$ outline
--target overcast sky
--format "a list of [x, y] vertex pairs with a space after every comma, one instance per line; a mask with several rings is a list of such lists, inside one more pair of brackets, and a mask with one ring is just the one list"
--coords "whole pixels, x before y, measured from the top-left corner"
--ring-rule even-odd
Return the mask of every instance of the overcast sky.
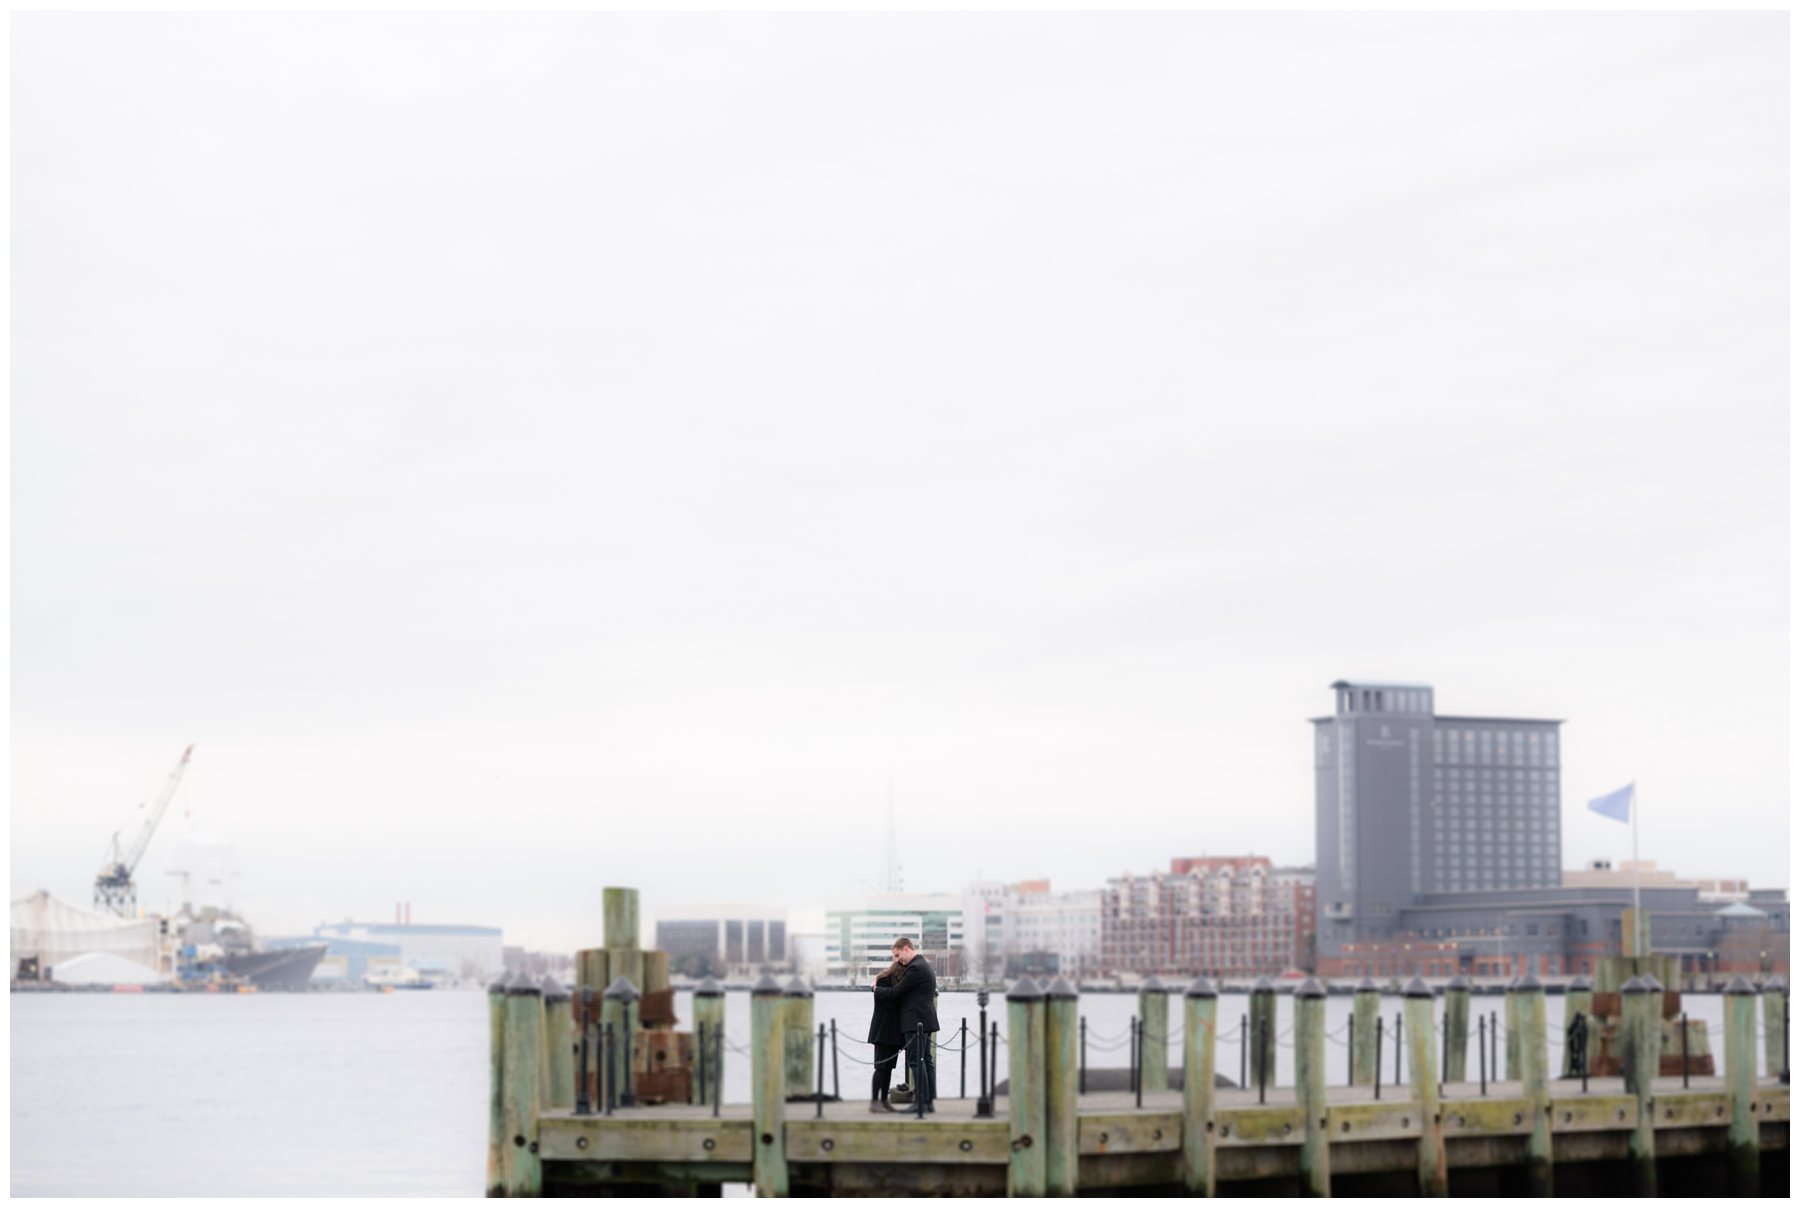
[[1431, 682], [1442, 712], [1564, 718], [1564, 866], [1629, 854], [1629, 829], [1585, 813], [1586, 798], [1637, 780], [1644, 855], [1683, 873], [1788, 883], [1787, 16], [1765, 15], [15, 15], [13, 19], [12, 886], [85, 902], [108, 840], [195, 739], [190, 782], [139, 875], [153, 906], [169, 899], [168, 856], [185, 825], [230, 835], [244, 865], [237, 902], [266, 933], [347, 917], [503, 924], [510, 942], [569, 948], [598, 940], [602, 884], [640, 885], [645, 908], [730, 898], [817, 909], [880, 878], [887, 781], [895, 782], [908, 889], [1043, 876], [1068, 889], [1201, 852], [1313, 859], [1310, 727], [1340, 676]]

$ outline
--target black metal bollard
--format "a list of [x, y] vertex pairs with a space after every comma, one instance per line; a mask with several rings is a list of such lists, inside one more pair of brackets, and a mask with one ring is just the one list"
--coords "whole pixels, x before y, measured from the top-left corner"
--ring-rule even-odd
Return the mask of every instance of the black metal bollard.
[[818, 1055], [816, 1065], [817, 1088], [816, 1093], [816, 1118], [823, 1118], [825, 1064], [827, 1029], [825, 1024], [821, 1023], [818, 1026]]
[[1087, 1052], [1088, 1022], [1084, 1014], [1079, 1021], [1079, 1053], [1078, 1076], [1078, 1094], [1086, 1094]]
[[1487, 1019], [1478, 1015], [1478, 1060], [1480, 1072], [1480, 1094], [1485, 1098], [1487, 1086], [1487, 1059], [1488, 1055], [1487, 1038]]
[[1590, 1036], [1589, 1018], [1585, 1015], [1578, 1012], [1576, 1021], [1579, 1031], [1579, 1050], [1578, 1067], [1581, 1073], [1582, 1093], [1586, 1094], [1588, 1090], [1589, 1067], [1588, 1044]]
[[1784, 988], [1783, 999], [1783, 1029], [1782, 1042], [1783, 1064], [1780, 1078], [1782, 1085], [1788, 1085], [1790, 1080], [1789, 1055], [1789, 997]]
[[1144, 1020], [1136, 1020], [1136, 1031], [1137, 1041], [1135, 1049], [1136, 1057], [1134, 1063], [1136, 1106], [1141, 1109], [1143, 1104], [1143, 1051]]
[[622, 1029], [621, 1046], [623, 1050], [622, 1059], [623, 1074], [621, 1092], [619, 1098], [619, 1107], [632, 1107], [636, 1105], [632, 1073], [632, 1029], [627, 1026]]
[[977, 995], [979, 1012], [978, 1027], [978, 1081], [979, 1087], [975, 1114], [977, 1118], [990, 1118], [994, 1110], [991, 1084], [988, 1077], [988, 1038], [987, 1007], [989, 999], [988, 991], [982, 989]]
[[925, 1047], [931, 1043], [930, 1035], [921, 1027], [914, 1032], [915, 1071], [913, 1080], [914, 1106], [916, 1115], [922, 1120], [926, 1112], [928, 1089], [927, 1079], [931, 1076], [926, 1066], [928, 1053]]
[[1354, 1086], [1355, 1058], [1355, 1017], [1353, 1013], [1349, 1018], [1346, 1025], [1347, 1045], [1347, 1073], [1346, 1086]]
[[830, 1020], [832, 1068], [833, 1097], [841, 1101], [841, 1087], [839, 1079], [839, 1053], [837, 1028], [835, 1017]]
[[1379, 1101], [1381, 1094], [1381, 1062], [1384, 1034], [1384, 1020], [1378, 1015], [1376, 1019], [1375, 1034], [1373, 1082], [1374, 1098]]
[[960, 1067], [960, 1076], [959, 1099], [967, 1100], [967, 1057], [968, 1053], [967, 1036], [967, 1018], [963, 1016], [960, 1027], [959, 1061]]

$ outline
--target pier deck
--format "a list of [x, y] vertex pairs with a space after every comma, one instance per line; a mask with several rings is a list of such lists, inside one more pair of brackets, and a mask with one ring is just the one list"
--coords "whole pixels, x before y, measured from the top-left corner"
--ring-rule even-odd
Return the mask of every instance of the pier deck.
[[[795, 1192], [847, 1194], [930, 1190], [938, 1194], [1006, 1194], [1010, 1146], [1008, 1098], [1002, 1094], [989, 1118], [977, 1119], [974, 1099], [940, 1099], [935, 1114], [871, 1114], [865, 1101], [786, 1104], [783, 1122], [789, 1177]], [[546, 1188], [640, 1194], [652, 1189], [702, 1195], [722, 1184], [753, 1181], [753, 1105], [726, 1103], [719, 1107], [676, 1105], [619, 1109], [613, 1115], [543, 1112], [537, 1127]], [[1182, 1182], [1183, 1098], [1181, 1092], [1145, 1092], [1142, 1108], [1128, 1091], [1079, 1096], [1079, 1186], [1082, 1191], [1177, 1188]], [[1218, 1181], [1227, 1189], [1277, 1185], [1297, 1178], [1305, 1121], [1293, 1087], [1270, 1088], [1264, 1105], [1256, 1091], [1222, 1087], [1215, 1092], [1215, 1155]], [[1338, 1181], [1359, 1176], [1408, 1176], [1414, 1171], [1423, 1122], [1410, 1086], [1384, 1086], [1378, 1101], [1369, 1087], [1331, 1087], [1326, 1094], [1331, 1170]], [[1532, 1113], [1521, 1083], [1489, 1083], [1485, 1097], [1476, 1083], [1447, 1084], [1441, 1107], [1442, 1133], [1450, 1167], [1460, 1175], [1482, 1167], [1500, 1171], [1521, 1166]], [[1554, 1085], [1550, 1103], [1554, 1160], [1558, 1165], [1625, 1161], [1639, 1106], [1620, 1078], [1595, 1078], [1584, 1095], [1576, 1080]], [[1725, 1078], [1658, 1079], [1653, 1100], [1659, 1160], [1725, 1154], [1731, 1105]], [[1788, 1086], [1765, 1079], [1756, 1086], [1756, 1113], [1763, 1150], [1787, 1149]]]

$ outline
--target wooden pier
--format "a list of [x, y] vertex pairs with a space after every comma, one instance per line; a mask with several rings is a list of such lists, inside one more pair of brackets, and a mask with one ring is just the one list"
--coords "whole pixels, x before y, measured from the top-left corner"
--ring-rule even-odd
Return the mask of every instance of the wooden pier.
[[[518, 978], [492, 988], [493, 1064], [488, 1190], [490, 1195], [717, 1195], [724, 1184], [751, 1184], [762, 1195], [1383, 1194], [1787, 1194], [1789, 1087], [1779, 1078], [1756, 1078], [1758, 991], [1740, 978], [1727, 989], [1723, 1076], [1656, 1076], [1662, 1041], [1654, 979], [1633, 979], [1622, 988], [1625, 1077], [1557, 1078], [1548, 1065], [1541, 987], [1528, 978], [1514, 984], [1508, 1014], [1520, 1041], [1515, 1079], [1439, 1082], [1440, 1055], [1452, 1070], [1467, 1067], [1464, 1051], [1432, 1026], [1432, 992], [1417, 980], [1407, 989], [1404, 1037], [1413, 1078], [1403, 1085], [1325, 1086], [1324, 989], [1310, 980], [1294, 994], [1295, 1085], [1244, 1090], [1215, 1084], [1217, 990], [1203, 979], [1159, 993], [1187, 1036], [1178, 1090], [1145, 1078], [1136, 1092], [1081, 1092], [1077, 1072], [1075, 990], [1060, 978], [1045, 987], [1023, 978], [1007, 991], [1006, 1084], [983, 1119], [974, 1099], [939, 1098], [935, 1114], [871, 1114], [866, 1102], [797, 1101], [800, 1014], [811, 1020], [812, 1000], [770, 978], [758, 984], [751, 998], [752, 1104], [717, 1104], [717, 1048], [699, 1044], [700, 1100], [623, 1107], [620, 1074], [581, 1076], [582, 1046], [568, 1020], [583, 1015], [537, 984]], [[713, 1036], [722, 1036], [723, 997], [704, 1007]], [[607, 951], [620, 955], [635, 938], [608, 932]], [[637, 963], [612, 956], [609, 969]]]

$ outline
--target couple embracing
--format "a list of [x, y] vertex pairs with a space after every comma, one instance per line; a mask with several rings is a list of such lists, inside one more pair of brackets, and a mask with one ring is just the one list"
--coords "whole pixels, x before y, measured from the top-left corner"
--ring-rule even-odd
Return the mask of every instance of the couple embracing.
[[889, 1086], [894, 1068], [902, 1052], [906, 1053], [913, 1092], [926, 1111], [935, 1111], [935, 1064], [929, 1060], [929, 1049], [939, 1025], [935, 1010], [936, 985], [934, 973], [909, 937], [900, 937], [892, 947], [893, 963], [874, 979], [874, 1008], [868, 1040], [876, 1052], [870, 1111], [876, 1113], [897, 1111], [888, 1102]]

